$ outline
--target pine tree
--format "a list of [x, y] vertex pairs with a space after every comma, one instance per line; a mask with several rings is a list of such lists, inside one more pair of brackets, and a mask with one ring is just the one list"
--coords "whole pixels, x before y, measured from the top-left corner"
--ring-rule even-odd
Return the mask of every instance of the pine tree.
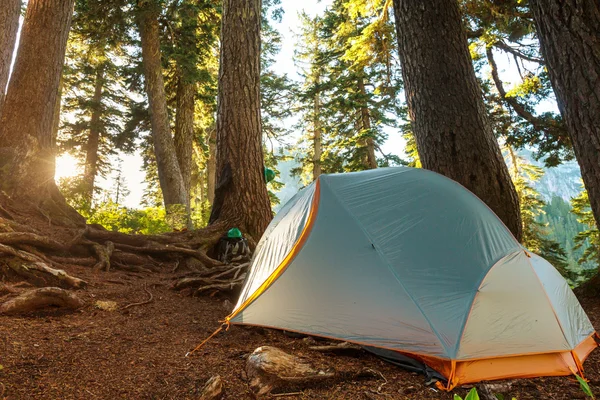
[[383, 153], [380, 148], [386, 138], [385, 127], [396, 128], [396, 121], [401, 113], [397, 99], [400, 79], [396, 72], [397, 61], [394, 56], [396, 43], [393, 27], [386, 12], [383, 2], [372, 4], [362, 1], [338, 0], [320, 17], [310, 18], [306, 15], [301, 16], [304, 26], [299, 36], [296, 59], [303, 71], [303, 82], [298, 94], [300, 125], [308, 139], [299, 149], [303, 173], [315, 179], [314, 166], [318, 164], [322, 172], [354, 171], [398, 163], [398, 159]]
[[261, 125], [260, 96], [261, 0], [240, 1], [232, 0], [224, 0], [222, 17], [217, 124], [217, 143], [215, 200], [211, 212], [210, 223], [220, 223], [229, 226], [236, 226], [254, 239], [258, 239], [266, 228], [272, 217], [269, 200], [264, 178], [264, 162]]
[[571, 200], [572, 212], [578, 217], [578, 221], [586, 227], [586, 229], [578, 233], [575, 238], [575, 249], [585, 249], [578, 263], [592, 263], [593, 265], [600, 266], [600, 234], [591, 209], [588, 192], [582, 187], [581, 193], [576, 197]]
[[527, 162], [522, 157], [518, 156], [510, 145], [505, 145], [506, 150], [510, 167], [510, 174], [519, 198], [523, 234], [521, 243], [526, 248], [542, 256], [547, 260], [566, 276], [569, 272], [569, 266], [566, 257], [566, 252], [559, 243], [553, 240], [548, 237], [549, 233], [548, 224], [541, 222], [539, 217], [545, 213], [544, 208], [546, 204], [533, 186], [538, 181], [541, 179], [544, 173], [543, 169]]
[[79, 184], [79, 191], [83, 200], [82, 207], [90, 209], [96, 186], [95, 182], [98, 175], [105, 176], [108, 171], [108, 156], [113, 155], [118, 151], [133, 151], [133, 136], [124, 130], [126, 116], [125, 112], [129, 99], [121, 65], [127, 65], [130, 59], [125, 48], [129, 45], [127, 17], [121, 9], [120, 0], [103, 1], [95, 0], [77, 0], [73, 24], [67, 47], [66, 63], [62, 81], [62, 121], [59, 140], [62, 150], [70, 152], [79, 158], [84, 167], [84, 172]]

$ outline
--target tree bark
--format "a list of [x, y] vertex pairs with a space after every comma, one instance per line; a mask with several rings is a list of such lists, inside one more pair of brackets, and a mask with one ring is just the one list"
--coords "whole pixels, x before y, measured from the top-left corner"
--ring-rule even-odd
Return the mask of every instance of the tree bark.
[[[368, 107], [366, 103], [367, 96], [365, 86], [364, 77], [361, 76], [358, 80], [358, 87], [361, 94], [363, 98], [364, 102], [361, 106], [360, 110], [361, 116], [361, 125], [363, 131], [371, 131], [371, 119]], [[363, 163], [366, 169], [374, 169], [378, 167], [376, 158], [375, 153], [375, 149], [373, 137], [370, 136], [366, 138], [365, 143], [366, 155], [365, 155]]]
[[394, 7], [402, 69], [408, 106], [421, 162], [425, 168], [438, 172], [460, 183], [484, 201], [508, 227], [517, 239], [521, 239], [522, 229], [518, 197], [486, 113], [481, 91], [478, 85], [469, 52], [466, 34], [461, 22], [460, 10], [456, 0], [433, 0], [426, 3], [409, 0], [394, 0]]
[[100, 130], [101, 104], [104, 82], [104, 66], [100, 65], [96, 72], [94, 94], [92, 100], [92, 105], [93, 109], [90, 124], [89, 134], [86, 151], [86, 156], [84, 172], [84, 197], [88, 205], [91, 206], [93, 197], [94, 188], [98, 167], [98, 153], [100, 138]]
[[212, 125], [209, 129], [208, 140], [209, 157], [207, 161], [207, 197], [210, 204], [213, 205], [214, 203], [215, 192], [216, 178], [216, 155], [217, 151], [216, 144], [216, 127]]
[[182, 76], [178, 81], [176, 96], [176, 121], [174, 141], [177, 158], [187, 196], [186, 206], [189, 210], [190, 202], [190, 195], [192, 168], [192, 157], [194, 130], [194, 107], [195, 83], [186, 81]]
[[158, 16], [160, 11], [159, 5], [152, 0], [138, 2], [139, 11], [138, 22], [142, 47], [142, 57], [147, 95], [149, 103], [151, 120], [151, 127], [160, 185], [163, 195], [163, 199], [168, 213], [173, 210], [173, 206], [185, 206], [187, 202], [187, 194], [178, 162], [173, 139], [170, 130], [164, 82], [162, 72]]
[[264, 177], [264, 163], [262, 145], [262, 133], [260, 107], [260, 50], [261, 0], [223, 0], [217, 121], [217, 186], [215, 192], [215, 200], [211, 212], [210, 223], [220, 221], [232, 226], [236, 226], [256, 240], [262, 235], [272, 217], [269, 198]]
[[54, 116], [65, 52], [73, 8], [74, 0], [30, 0], [23, 25], [19, 50], [0, 121], [0, 185], [10, 196], [24, 197], [38, 204], [50, 196], [59, 198], [54, 179], [55, 157], [53, 130]]
[[592, 211], [598, 226], [600, 226], [600, 5], [597, 0], [531, 0], [530, 4], [536, 24], [542, 52], [546, 61], [551, 82], [555, 92], [559, 109], [566, 123], [585, 186], [588, 192]]
[[0, 117], [2, 113], [2, 107], [4, 102], [5, 92], [10, 72], [10, 67], [15, 46], [21, 5], [21, 0], [2, 0], [0, 8]]

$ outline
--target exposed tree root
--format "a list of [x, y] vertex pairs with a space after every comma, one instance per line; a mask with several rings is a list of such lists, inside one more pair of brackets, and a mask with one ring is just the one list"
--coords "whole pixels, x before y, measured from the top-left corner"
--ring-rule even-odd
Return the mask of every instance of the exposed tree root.
[[94, 267], [95, 270], [100, 270], [109, 271], [111, 266], [110, 259], [115, 247], [114, 243], [107, 241], [104, 246], [98, 244], [94, 244], [93, 248], [99, 260], [99, 261]]
[[199, 296], [208, 293], [212, 295], [218, 292], [230, 293], [237, 289], [239, 289], [244, 282], [249, 265], [249, 263], [238, 265], [225, 265], [209, 269], [203, 270], [197, 273], [192, 273], [181, 276], [172, 284], [172, 289], [177, 290], [182, 290], [192, 288], [197, 288], [192, 294]]
[[71, 288], [82, 288], [86, 286], [86, 282], [78, 278], [68, 275], [65, 271], [52, 268], [46, 265], [43, 260], [32, 254], [0, 244], [0, 252], [14, 257], [5, 263], [8, 268], [18, 275], [38, 283], [47, 284], [55, 283], [62, 287]]
[[65, 288], [80, 288], [86, 286], [85, 282], [64, 272], [63, 265], [90, 267], [101, 272], [116, 269], [137, 273], [168, 272], [176, 265], [198, 273], [188, 278], [195, 278], [174, 286], [178, 289], [185, 287], [189, 290], [197, 289], [196, 295], [208, 291], [231, 291], [241, 287], [247, 266], [227, 266], [207, 255], [228, 226], [216, 224], [197, 231], [174, 232], [160, 235], [133, 235], [109, 231], [98, 225], [84, 225], [79, 215], [65, 203], [58, 192], [52, 192], [46, 200], [36, 203], [32, 201], [14, 202], [0, 191], [0, 266], [12, 277], [32, 282], [36, 286], [57, 286]]
[[18, 296], [8, 300], [0, 305], [0, 314], [17, 314], [35, 311], [53, 306], [72, 309], [76, 309], [81, 308], [84, 304], [76, 295], [68, 291], [55, 287], [47, 287], [45, 288], [35, 289], [23, 293]]

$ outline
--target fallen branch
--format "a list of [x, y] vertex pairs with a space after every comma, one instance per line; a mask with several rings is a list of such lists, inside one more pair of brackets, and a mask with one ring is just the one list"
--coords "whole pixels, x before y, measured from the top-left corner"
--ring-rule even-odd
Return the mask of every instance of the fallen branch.
[[75, 310], [82, 307], [85, 304], [74, 294], [65, 290], [55, 287], [47, 287], [31, 290], [26, 292], [1, 304], [0, 309], [0, 314], [12, 314], [10, 315], [35, 311], [53, 306]]

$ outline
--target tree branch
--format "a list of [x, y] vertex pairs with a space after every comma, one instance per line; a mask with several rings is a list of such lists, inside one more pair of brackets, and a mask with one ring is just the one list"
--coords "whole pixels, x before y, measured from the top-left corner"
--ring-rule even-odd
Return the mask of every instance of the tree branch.
[[490, 66], [492, 77], [498, 92], [503, 101], [504, 101], [522, 118], [531, 123], [536, 130], [541, 131], [545, 130], [545, 123], [526, 109], [523, 105], [518, 102], [516, 98], [507, 96], [506, 90], [504, 88], [503, 83], [499, 76], [496, 63], [494, 58], [492, 48], [487, 46], [486, 51], [487, 58]]
[[545, 60], [541, 58], [536, 57], [528, 56], [522, 52], [510, 46], [503, 41], [499, 39], [493, 46], [498, 48], [506, 52], [514, 55], [524, 60], [537, 63], [545, 66]]

